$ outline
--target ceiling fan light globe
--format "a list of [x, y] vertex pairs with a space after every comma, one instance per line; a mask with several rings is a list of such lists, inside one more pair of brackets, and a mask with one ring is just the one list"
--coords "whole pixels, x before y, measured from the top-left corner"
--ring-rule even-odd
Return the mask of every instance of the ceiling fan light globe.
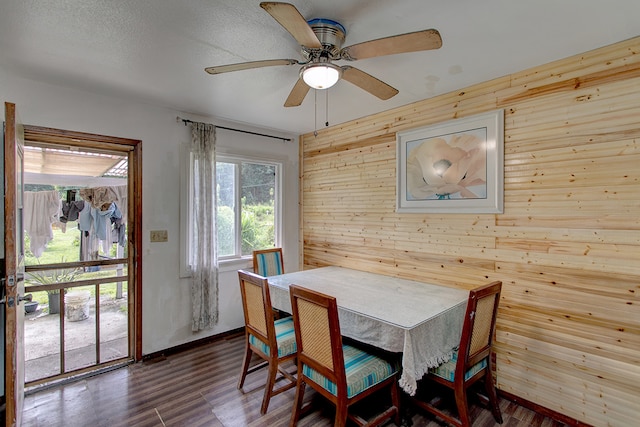
[[301, 69], [300, 73], [302, 78], [307, 85], [314, 89], [327, 89], [335, 85], [340, 78], [342, 73], [342, 69], [334, 64], [328, 63], [316, 63], [312, 64], [309, 64]]

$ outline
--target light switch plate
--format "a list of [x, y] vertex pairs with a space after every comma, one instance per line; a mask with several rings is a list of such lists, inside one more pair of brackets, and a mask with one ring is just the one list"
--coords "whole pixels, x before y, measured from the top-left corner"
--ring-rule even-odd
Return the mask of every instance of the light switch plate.
[[150, 241], [153, 242], [167, 242], [168, 240], [168, 234], [167, 230], [151, 230], [150, 233]]

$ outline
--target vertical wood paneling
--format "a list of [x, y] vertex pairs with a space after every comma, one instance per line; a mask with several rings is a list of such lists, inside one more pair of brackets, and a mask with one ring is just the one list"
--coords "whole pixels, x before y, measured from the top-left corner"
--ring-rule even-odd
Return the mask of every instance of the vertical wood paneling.
[[[497, 384], [500, 389], [593, 426], [627, 426], [637, 422], [640, 412], [640, 54], [640, 37], [580, 55], [319, 131], [317, 136], [301, 136], [302, 178], [301, 217], [305, 267], [338, 265], [468, 289], [493, 280], [503, 280], [503, 293], [497, 327]], [[443, 214], [397, 214], [395, 210], [396, 170], [395, 132], [498, 109], [505, 110], [504, 214], [493, 215]]]

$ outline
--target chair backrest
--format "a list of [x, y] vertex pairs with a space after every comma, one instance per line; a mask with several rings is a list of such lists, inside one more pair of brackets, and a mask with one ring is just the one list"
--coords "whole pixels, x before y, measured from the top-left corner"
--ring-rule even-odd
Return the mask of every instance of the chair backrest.
[[295, 285], [290, 285], [289, 289], [291, 298], [295, 332], [298, 349], [298, 357], [301, 364], [306, 365], [336, 384], [338, 390], [346, 390], [346, 377], [344, 365], [344, 359], [336, 299], [330, 296]]
[[269, 290], [268, 282], [265, 277], [249, 272], [242, 270], [238, 271], [240, 285], [243, 308], [247, 332], [269, 345], [271, 352], [275, 351], [277, 356], [276, 337]]
[[458, 356], [458, 363], [456, 367], [456, 378], [464, 378], [464, 374], [470, 368], [490, 355], [494, 336], [497, 313], [500, 297], [502, 282], [496, 281], [484, 286], [471, 290], [469, 295], [465, 317], [463, 325], [462, 334]]
[[284, 274], [284, 266], [283, 261], [282, 248], [270, 248], [272, 249], [259, 250], [253, 251], [253, 267], [254, 273], [264, 276], [271, 276]]

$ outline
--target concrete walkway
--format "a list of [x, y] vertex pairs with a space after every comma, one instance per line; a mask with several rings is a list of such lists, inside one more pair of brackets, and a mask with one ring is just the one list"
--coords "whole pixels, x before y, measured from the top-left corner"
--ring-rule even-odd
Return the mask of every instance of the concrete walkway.
[[[47, 314], [44, 305], [33, 313], [25, 314], [24, 331], [25, 353], [25, 382], [29, 382], [55, 375], [60, 374], [60, 314]], [[96, 364], [96, 325], [95, 304], [94, 300], [90, 299], [88, 309], [88, 316], [85, 320], [72, 321], [66, 318], [64, 322], [65, 350], [65, 372], [90, 366]], [[113, 300], [101, 301], [100, 318], [100, 363], [124, 357], [128, 355], [128, 317], [125, 309], [127, 298], [119, 300]]]

